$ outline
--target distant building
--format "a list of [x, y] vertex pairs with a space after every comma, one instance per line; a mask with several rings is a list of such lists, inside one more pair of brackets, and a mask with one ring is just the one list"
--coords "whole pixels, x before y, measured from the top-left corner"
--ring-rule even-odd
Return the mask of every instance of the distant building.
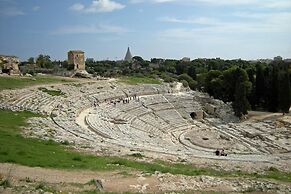
[[128, 47], [126, 55], [124, 59], [124, 61], [131, 62], [132, 62], [132, 57], [133, 59], [131, 52], [130, 53], [130, 48]]
[[0, 55], [0, 73], [6, 73], [10, 75], [13, 74], [20, 74], [19, 67], [20, 61], [18, 57], [14, 56], [12, 56]]
[[183, 62], [190, 62], [192, 60], [188, 57], [184, 57], [180, 60]]
[[68, 65], [72, 65], [74, 70], [85, 70], [85, 59], [84, 52], [79, 50], [72, 50], [68, 52]]

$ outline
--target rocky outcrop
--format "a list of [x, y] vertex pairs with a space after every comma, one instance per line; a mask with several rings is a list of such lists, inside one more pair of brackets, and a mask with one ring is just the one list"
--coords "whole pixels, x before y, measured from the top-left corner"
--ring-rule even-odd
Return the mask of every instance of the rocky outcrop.
[[0, 73], [6, 73], [11, 75], [12, 74], [18, 74], [20, 73], [19, 68], [18, 66], [20, 62], [19, 58], [18, 58], [14, 56], [10, 56], [0, 55]]

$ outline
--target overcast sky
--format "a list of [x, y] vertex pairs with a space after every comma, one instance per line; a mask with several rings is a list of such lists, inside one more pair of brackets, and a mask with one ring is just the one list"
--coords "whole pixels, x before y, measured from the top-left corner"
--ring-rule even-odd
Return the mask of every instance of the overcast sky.
[[68, 50], [76, 49], [85, 51], [85, 55], [96, 60], [111, 59], [120, 59], [124, 57], [127, 47], [130, 46], [133, 55], [139, 55], [146, 59], [157, 57], [179, 59], [186, 56], [192, 58], [205, 58], [220, 57], [226, 59], [240, 58], [245, 59], [270, 58], [279, 55], [285, 58], [291, 58], [291, 0], [0, 0], [0, 54], [15, 55], [24, 60], [32, 56], [34, 57], [41, 53], [50, 55], [52, 59], [66, 59]]

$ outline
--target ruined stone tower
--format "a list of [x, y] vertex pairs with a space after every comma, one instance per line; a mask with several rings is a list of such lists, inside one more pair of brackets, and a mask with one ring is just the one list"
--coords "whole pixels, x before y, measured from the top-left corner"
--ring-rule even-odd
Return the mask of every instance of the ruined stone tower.
[[69, 65], [73, 65], [73, 69], [76, 70], [85, 70], [85, 61], [84, 52], [82, 51], [77, 50], [73, 50], [68, 52], [68, 63]]

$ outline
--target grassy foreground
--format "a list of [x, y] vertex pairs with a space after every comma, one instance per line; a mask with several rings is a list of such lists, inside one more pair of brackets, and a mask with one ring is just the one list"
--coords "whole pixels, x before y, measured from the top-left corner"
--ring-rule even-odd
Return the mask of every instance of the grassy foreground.
[[0, 91], [6, 89], [13, 89], [20, 88], [28, 86], [46, 84], [58, 83], [62, 83], [71, 82], [68, 80], [60, 77], [48, 76], [42, 76], [28, 77], [10, 76], [0, 76]]
[[204, 168], [197, 168], [190, 164], [171, 164], [166, 162], [158, 161], [154, 163], [139, 162], [132, 160], [116, 157], [96, 156], [79, 153], [71, 150], [66, 146], [56, 143], [53, 141], [47, 141], [29, 138], [24, 138], [20, 133], [21, 126], [26, 126], [26, 119], [37, 116], [42, 116], [27, 112], [13, 112], [4, 110], [0, 110], [0, 162], [5, 163], [15, 163], [28, 166], [37, 167], [35, 166], [62, 169], [78, 169], [101, 170], [128, 170], [133, 169], [151, 173], [158, 171], [163, 173], [180, 174], [191, 176], [203, 175], [233, 177], [239, 176], [257, 178], [267, 178], [290, 182], [291, 180], [291, 173], [285, 173], [273, 168], [261, 174], [250, 174], [238, 171], [234, 172], [217, 171], [212, 169]]
[[127, 77], [123, 77], [119, 78], [121, 82], [131, 85], [144, 84], [161, 84], [161, 81], [153, 78], [146, 77], [130, 76], [125, 76]]

